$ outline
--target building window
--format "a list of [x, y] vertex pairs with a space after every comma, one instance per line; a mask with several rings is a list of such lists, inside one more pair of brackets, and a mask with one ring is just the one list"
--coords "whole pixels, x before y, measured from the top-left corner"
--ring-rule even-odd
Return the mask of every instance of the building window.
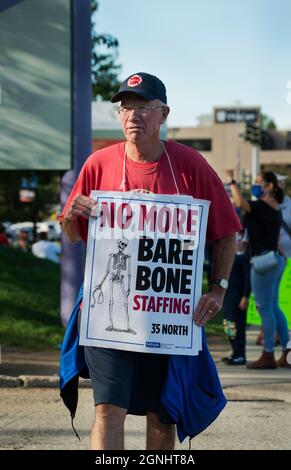
[[200, 151], [211, 151], [211, 146], [212, 142], [211, 139], [177, 139], [177, 142], [188, 146]]

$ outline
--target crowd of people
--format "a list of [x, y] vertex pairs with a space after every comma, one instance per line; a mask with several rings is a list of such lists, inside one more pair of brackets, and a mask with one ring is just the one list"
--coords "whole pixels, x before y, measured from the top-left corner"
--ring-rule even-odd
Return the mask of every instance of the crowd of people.
[[43, 231], [43, 232], [38, 233], [36, 242], [31, 243], [30, 241], [28, 232], [25, 230], [19, 230], [15, 238], [13, 238], [7, 234], [4, 225], [0, 222], [0, 246], [12, 247], [21, 251], [25, 253], [31, 253], [38, 258], [47, 259], [55, 263], [59, 263], [60, 259], [61, 249], [60, 244], [48, 239], [48, 233]]
[[[257, 177], [252, 187], [253, 200], [247, 200], [241, 191], [239, 185], [235, 180], [233, 170], [227, 170], [226, 174], [233, 204], [240, 218], [243, 229], [236, 237], [236, 253], [223, 306], [225, 331], [229, 338], [231, 349], [231, 354], [223, 359], [227, 365], [246, 365], [246, 315], [251, 290], [254, 296], [256, 307], [262, 321], [262, 328], [257, 343], [263, 346], [262, 354], [258, 360], [246, 366], [251, 369], [272, 369], [278, 367], [290, 367], [287, 361], [288, 350], [287, 345], [289, 340], [287, 320], [279, 305], [279, 289], [287, 258], [291, 257], [291, 198], [284, 193], [286, 177], [269, 171], [263, 171]], [[282, 354], [279, 360], [275, 361], [274, 348], [277, 343], [281, 344]]]

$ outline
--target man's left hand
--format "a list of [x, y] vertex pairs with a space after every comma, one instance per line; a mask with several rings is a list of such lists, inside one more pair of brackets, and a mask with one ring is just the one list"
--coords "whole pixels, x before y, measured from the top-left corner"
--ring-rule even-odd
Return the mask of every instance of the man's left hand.
[[225, 290], [218, 286], [212, 286], [211, 290], [207, 293], [202, 296], [199, 301], [195, 310], [193, 317], [194, 322], [199, 326], [203, 326], [210, 320], [211, 320], [222, 307], [224, 297], [225, 293]]

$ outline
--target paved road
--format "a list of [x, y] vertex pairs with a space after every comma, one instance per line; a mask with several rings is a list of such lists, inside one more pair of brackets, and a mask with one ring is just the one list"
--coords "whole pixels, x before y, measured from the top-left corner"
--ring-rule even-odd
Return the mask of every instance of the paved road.
[[[33, 389], [16, 388], [1, 390], [0, 449], [88, 449], [89, 441], [89, 430], [92, 422], [93, 410], [91, 391], [85, 388], [80, 391], [79, 405], [75, 424], [82, 439], [81, 443], [76, 439], [71, 429], [69, 417], [59, 398], [57, 389]], [[291, 449], [291, 386], [287, 383], [268, 387], [268, 394], [264, 396], [261, 391], [253, 388], [247, 390], [239, 389], [232, 389], [230, 393], [226, 392], [231, 400], [216, 422], [192, 442], [192, 449]], [[126, 424], [126, 449], [145, 449], [145, 418], [128, 416]], [[186, 441], [181, 445], [177, 443], [176, 449], [188, 449], [188, 442]]]
[[[192, 449], [291, 449], [291, 369], [280, 369], [267, 371], [250, 371], [243, 367], [227, 367], [218, 361], [227, 352], [227, 344], [223, 343], [216, 344], [210, 341], [210, 346], [217, 364], [226, 395], [229, 400], [228, 405], [214, 424], [192, 441]], [[90, 389], [80, 389], [79, 404], [75, 423], [82, 440], [80, 444], [71, 430], [69, 416], [59, 397], [58, 388], [33, 388], [17, 387], [17, 388], [0, 388], [0, 449], [87, 449], [89, 444], [89, 430], [91, 426], [93, 414], [92, 394]], [[46, 363], [53, 374], [58, 361], [57, 357], [51, 358], [36, 356], [34, 367], [24, 369], [22, 364], [30, 362], [21, 355], [17, 359], [15, 354], [10, 355], [10, 361], [5, 359], [1, 369], [6, 371], [35, 372], [42, 370]], [[128, 416], [126, 423], [126, 449], [145, 449], [145, 418]], [[255, 332], [250, 331], [248, 337], [248, 356], [250, 360], [258, 358], [260, 349], [254, 345]], [[181, 445], [177, 442], [176, 449], [188, 449], [188, 442], [186, 441]]]

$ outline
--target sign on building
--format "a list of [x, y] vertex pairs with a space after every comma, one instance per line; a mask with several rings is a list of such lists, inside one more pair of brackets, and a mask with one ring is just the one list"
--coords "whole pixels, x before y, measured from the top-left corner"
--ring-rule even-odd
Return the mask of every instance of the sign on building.
[[215, 109], [215, 122], [219, 124], [222, 123], [234, 123], [238, 122], [253, 123], [257, 122], [259, 118], [259, 114], [257, 109], [225, 109]]

